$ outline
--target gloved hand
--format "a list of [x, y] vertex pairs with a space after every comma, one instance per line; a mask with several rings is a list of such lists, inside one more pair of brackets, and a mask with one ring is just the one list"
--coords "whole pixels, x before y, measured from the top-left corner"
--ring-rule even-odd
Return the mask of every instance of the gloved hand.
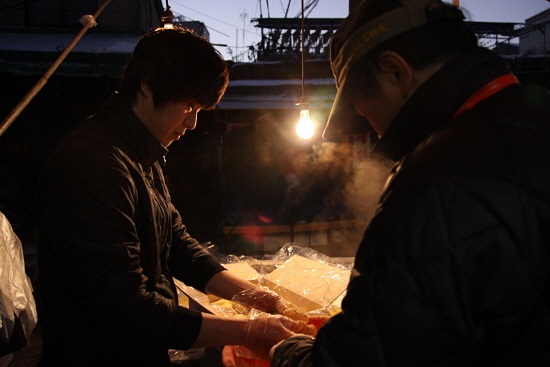
[[[270, 367], [270, 362], [261, 360], [252, 355], [252, 353], [242, 346], [227, 345], [223, 347], [221, 355], [223, 367]], [[241, 351], [249, 351], [245, 354], [252, 357], [246, 357], [240, 356], [244, 353]], [[238, 348], [241, 352], [237, 355], [236, 351]]]
[[245, 340], [242, 346], [235, 347], [236, 356], [241, 356], [247, 358], [255, 357], [265, 361], [269, 361], [269, 352], [274, 345], [291, 336], [298, 334], [305, 334], [314, 336], [316, 332], [314, 327], [302, 321], [296, 321], [281, 315], [272, 315], [262, 314], [259, 316], [249, 320], [245, 326]]
[[275, 292], [264, 286], [258, 286], [237, 293], [232, 299], [234, 309], [238, 312], [247, 315], [251, 308], [254, 308], [260, 311], [271, 313], [278, 313], [294, 320], [307, 322], [309, 317], [298, 311], [296, 307], [281, 297]]
[[235, 346], [231, 345], [225, 345], [223, 349], [221, 355], [222, 361], [222, 365], [225, 367], [236, 367], [237, 365], [237, 361], [238, 357], [235, 354]]

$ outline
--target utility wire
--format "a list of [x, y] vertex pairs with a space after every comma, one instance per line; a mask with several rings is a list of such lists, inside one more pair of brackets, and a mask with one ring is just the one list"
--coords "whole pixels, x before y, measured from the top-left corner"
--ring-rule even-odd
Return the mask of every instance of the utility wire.
[[[241, 29], [242, 27], [231, 24], [226, 22], [222, 20], [217, 19], [208, 15], [188, 7], [182, 4], [177, 2], [178, 1], [171, 0], [171, 3], [176, 4], [184, 8], [192, 11], [203, 16], [211, 19], [234, 28]], [[256, 33], [245, 29], [246, 32], [256, 35]], [[219, 32], [229, 37], [231, 37], [221, 32]], [[207, 27], [211, 28], [210, 26]]]

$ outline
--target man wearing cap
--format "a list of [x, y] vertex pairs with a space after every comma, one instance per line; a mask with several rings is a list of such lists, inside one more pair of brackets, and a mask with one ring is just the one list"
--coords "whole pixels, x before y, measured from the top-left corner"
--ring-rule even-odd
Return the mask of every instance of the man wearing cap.
[[324, 134], [325, 138], [374, 131], [380, 140], [374, 149], [397, 162], [381, 198], [377, 214], [369, 225], [357, 252], [354, 268], [341, 313], [333, 317], [314, 338], [295, 335], [272, 348], [272, 366], [550, 366], [550, 157], [550, 99], [548, 91], [540, 86], [520, 84], [503, 60], [492, 52], [477, 45], [477, 39], [463, 19], [462, 12], [454, 6], [433, 0], [366, 0], [359, 4], [343, 22], [331, 41], [331, 63], [336, 79], [338, 91]]

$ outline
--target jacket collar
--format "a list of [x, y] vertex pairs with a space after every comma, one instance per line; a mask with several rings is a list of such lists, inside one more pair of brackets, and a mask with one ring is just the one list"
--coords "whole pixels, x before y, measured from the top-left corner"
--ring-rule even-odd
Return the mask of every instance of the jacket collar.
[[398, 160], [413, 150], [436, 129], [451, 121], [454, 113], [471, 95], [495, 78], [511, 72], [504, 60], [489, 50], [482, 48], [477, 48], [449, 61], [435, 74], [422, 85], [418, 89], [405, 104], [399, 112], [384, 135], [375, 147], [375, 151], [393, 160]]
[[138, 161], [147, 169], [156, 161], [163, 160], [168, 151], [150, 132], [138, 117], [132, 110], [130, 105], [119, 93], [115, 92], [103, 104], [97, 115], [99, 118], [103, 115], [110, 116], [113, 122], [112, 126], [130, 148], [136, 156]]

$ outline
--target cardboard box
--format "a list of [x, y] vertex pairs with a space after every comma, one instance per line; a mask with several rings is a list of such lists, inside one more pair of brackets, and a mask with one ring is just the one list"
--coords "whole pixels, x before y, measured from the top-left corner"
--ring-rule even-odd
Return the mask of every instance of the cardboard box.
[[351, 271], [346, 269], [331, 265], [298, 255], [293, 255], [280, 266], [264, 277], [264, 283], [270, 288], [295, 305], [301, 312], [307, 312], [324, 308], [328, 308], [332, 304], [346, 291], [351, 273]]
[[249, 264], [245, 262], [237, 262], [233, 263], [223, 264], [223, 265], [229, 272], [233, 273], [246, 280], [256, 283], [260, 279], [260, 274]]

